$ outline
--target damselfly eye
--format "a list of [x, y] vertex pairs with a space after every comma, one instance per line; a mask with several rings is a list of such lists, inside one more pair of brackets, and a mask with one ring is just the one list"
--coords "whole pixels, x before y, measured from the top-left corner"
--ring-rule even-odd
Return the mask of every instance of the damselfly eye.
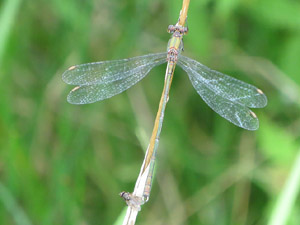
[[176, 29], [173, 25], [169, 25], [167, 31], [168, 29], [168, 33], [173, 33], [175, 30]]
[[187, 34], [188, 32], [188, 27], [184, 27], [184, 31], [183, 29], [184, 34]]

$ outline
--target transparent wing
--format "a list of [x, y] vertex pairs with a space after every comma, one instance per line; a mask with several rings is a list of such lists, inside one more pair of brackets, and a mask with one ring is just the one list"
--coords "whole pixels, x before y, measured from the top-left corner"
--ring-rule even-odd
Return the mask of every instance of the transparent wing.
[[233, 102], [239, 103], [248, 107], [253, 108], [261, 108], [267, 105], [267, 99], [263, 92], [259, 89], [252, 85], [246, 83], [224, 74], [209, 68], [194, 60], [184, 56], [180, 55], [179, 58], [179, 65], [184, 68], [190, 68], [191, 71], [193, 71], [193, 75], [195, 79], [204, 84], [216, 94], [221, 96]]
[[144, 78], [153, 67], [166, 62], [167, 53], [159, 53], [157, 54], [153, 54], [127, 59], [85, 64], [72, 67], [63, 74], [63, 79], [66, 83], [78, 85], [80, 86], [74, 88], [69, 94], [67, 100], [73, 104], [84, 104], [91, 103], [109, 98], [122, 92], [129, 88]]
[[73, 66], [63, 73], [62, 78], [65, 83], [73, 85], [77, 85], [81, 86], [84, 85], [99, 84], [117, 81], [118, 80], [124, 79], [133, 74], [138, 73], [152, 67], [165, 61], [167, 53], [160, 53], [156, 54], [152, 54], [125, 59], [119, 60], [106, 61], [90, 63]]
[[229, 121], [238, 126], [250, 130], [256, 130], [259, 126], [259, 122], [256, 116], [248, 107], [253, 108], [259, 108], [264, 107], [267, 103], [267, 99], [262, 91], [251, 85], [238, 80], [216, 71], [212, 70], [196, 61], [184, 56], [179, 56], [178, 65], [182, 67], [187, 72], [192, 84], [198, 93], [207, 104], [216, 112]]

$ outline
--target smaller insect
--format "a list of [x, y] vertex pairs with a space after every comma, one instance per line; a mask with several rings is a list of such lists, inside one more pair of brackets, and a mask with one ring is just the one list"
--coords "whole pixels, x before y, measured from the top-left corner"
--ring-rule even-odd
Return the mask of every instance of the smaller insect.
[[119, 194], [125, 201], [127, 205], [139, 211], [141, 210], [141, 205], [142, 205], [146, 202], [143, 199], [143, 198], [136, 196], [128, 192], [127, 192], [124, 191]]

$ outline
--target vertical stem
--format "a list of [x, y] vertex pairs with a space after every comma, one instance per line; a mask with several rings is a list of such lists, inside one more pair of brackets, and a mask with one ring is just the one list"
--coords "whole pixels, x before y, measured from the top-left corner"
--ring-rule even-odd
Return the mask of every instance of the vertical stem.
[[178, 25], [184, 26], [186, 21], [188, 10], [189, 5], [190, 1], [191, 0], [183, 0], [183, 3], [182, 8], [180, 13], [179, 22], [178, 20]]
[[[156, 117], [151, 137], [147, 150], [144, 163], [140, 175], [144, 173], [146, 169], [150, 164], [149, 172], [148, 173], [145, 187], [144, 192], [144, 197], [149, 198], [150, 194], [155, 161], [157, 149], [158, 148], [159, 140], [160, 135], [163, 121], [165, 108], [169, 97], [169, 92], [176, 64], [176, 61], [174, 62], [169, 61], [166, 71], [165, 79], [165, 83], [162, 95], [160, 101], [159, 108]], [[178, 22], [176, 25], [180, 26], [184, 26], [187, 16], [188, 9], [190, 0], [183, 0], [183, 3]], [[183, 34], [178, 38], [180, 39], [178, 43], [181, 43]], [[179, 47], [174, 45], [170, 48], [176, 48], [177, 51]]]
[[[135, 224], [136, 218], [140, 209], [140, 205], [144, 204], [148, 199], [150, 195], [155, 161], [156, 153], [158, 146], [166, 105], [168, 101], [169, 97], [169, 92], [172, 81], [175, 68], [176, 64], [176, 56], [174, 61], [168, 60], [167, 70], [166, 71], [164, 87], [160, 101], [158, 110], [155, 121], [153, 130], [147, 150], [143, 164], [136, 182], [133, 194], [125, 193], [129, 198], [125, 200], [128, 206], [127, 210], [126, 215], [123, 221], [123, 225], [131, 225]], [[187, 15], [190, 0], [183, 0], [182, 8], [180, 12], [180, 16], [177, 25], [183, 27], [185, 23]], [[174, 54], [178, 54], [178, 50], [181, 43], [183, 34], [175, 37], [175, 41], [172, 46], [168, 46], [168, 48], [171, 48], [177, 52]]]
[[144, 164], [143, 171], [144, 172], [150, 163], [149, 173], [147, 177], [147, 179], [144, 191], [144, 196], [149, 199], [151, 189], [153, 172], [154, 171], [154, 167], [156, 155], [157, 150], [161, 131], [164, 117], [165, 108], [169, 98], [169, 93], [172, 81], [176, 63], [172, 62], [168, 62], [167, 68], [166, 71], [164, 87], [160, 101], [159, 108], [157, 113], [153, 130], [149, 145], [147, 150], [146, 159]]

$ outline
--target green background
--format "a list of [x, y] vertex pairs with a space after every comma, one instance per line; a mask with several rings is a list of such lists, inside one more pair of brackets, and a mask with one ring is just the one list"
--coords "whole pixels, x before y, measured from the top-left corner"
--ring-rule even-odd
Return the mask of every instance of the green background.
[[[61, 75], [71, 65], [95, 61], [118, 59], [165, 51], [170, 34], [166, 32], [168, 25], [176, 23], [182, 4], [181, 0], [166, 1], [148, 0], [123, 1], [119, 0], [42, 0], [38, 1], [2, 0], [0, 4], [0, 224], [115, 224], [123, 216], [124, 202], [117, 194], [122, 191], [132, 191], [137, 177], [150, 136], [164, 81], [165, 64], [153, 69], [147, 77], [127, 91], [110, 99], [88, 105], [75, 106], [66, 102], [66, 95], [72, 87], [62, 83]], [[300, 96], [300, 2], [295, 0], [239, 0], [201, 1], [191, 0], [188, 16], [189, 33], [184, 37], [185, 49], [184, 54], [212, 68], [257, 86], [265, 92], [269, 100], [267, 108], [254, 110], [260, 121], [260, 130], [253, 132], [236, 127], [212, 111], [203, 101], [193, 88], [185, 72], [178, 67], [175, 72], [158, 151], [155, 180], [149, 202], [143, 206], [137, 224], [236, 224], [300, 224], [300, 202], [297, 196], [299, 185], [299, 168], [295, 167], [299, 148], [300, 117], [299, 112]]]

